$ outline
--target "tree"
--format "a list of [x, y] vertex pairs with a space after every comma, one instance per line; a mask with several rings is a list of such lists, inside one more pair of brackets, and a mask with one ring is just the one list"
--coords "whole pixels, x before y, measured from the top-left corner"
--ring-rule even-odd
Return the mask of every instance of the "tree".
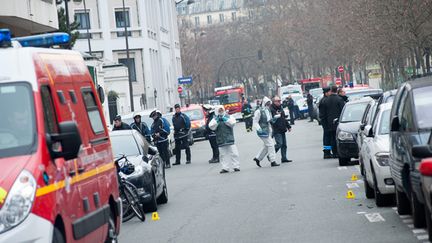
[[74, 45], [75, 43], [77, 38], [79, 37], [79, 33], [77, 30], [79, 26], [79, 23], [76, 21], [72, 22], [69, 26], [69, 30], [68, 31], [66, 17], [65, 13], [65, 9], [62, 7], [61, 6], [58, 10], [58, 11], [59, 31], [62, 32], [69, 33], [71, 38], [70, 44], [68, 47], [70, 50]]

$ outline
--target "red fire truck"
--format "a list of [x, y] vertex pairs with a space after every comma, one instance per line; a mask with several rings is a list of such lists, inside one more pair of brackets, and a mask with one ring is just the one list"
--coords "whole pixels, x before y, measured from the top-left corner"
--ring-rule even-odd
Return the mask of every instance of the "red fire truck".
[[244, 87], [240, 85], [238, 86], [227, 86], [215, 88], [215, 99], [220, 101], [219, 102], [220, 104], [224, 106], [228, 114], [232, 115], [238, 120], [242, 119], [241, 111], [242, 109], [242, 103], [244, 95]]

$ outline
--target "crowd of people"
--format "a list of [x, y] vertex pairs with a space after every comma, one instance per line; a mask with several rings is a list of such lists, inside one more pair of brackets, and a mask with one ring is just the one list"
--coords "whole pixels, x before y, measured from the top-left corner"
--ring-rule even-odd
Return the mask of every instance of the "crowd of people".
[[[266, 157], [272, 167], [281, 166], [276, 160], [276, 155], [280, 150], [281, 156], [281, 163], [293, 162], [287, 158], [287, 146], [286, 133], [291, 131], [295, 119], [298, 115], [292, 97], [288, 96], [283, 102], [279, 96], [275, 96], [271, 99], [266, 96], [258, 102], [255, 111], [247, 100], [243, 104], [242, 113], [247, 132], [256, 131], [257, 136], [262, 142], [262, 147], [256, 156], [251, 158], [259, 168]], [[209, 141], [212, 152], [212, 157], [208, 163], [221, 163], [221, 173], [227, 173], [231, 170], [238, 173], [240, 169], [239, 153], [235, 144], [234, 129], [237, 120], [227, 113], [224, 106], [212, 106], [207, 104], [202, 106], [206, 113], [206, 137]], [[337, 158], [336, 135], [337, 124], [334, 120], [339, 117], [345, 104], [348, 100], [343, 90], [334, 85], [330, 88], [323, 88], [324, 95], [318, 104], [319, 110], [319, 116], [323, 130], [323, 147], [324, 159]], [[152, 142], [157, 148], [166, 168], [170, 168], [169, 142], [170, 124], [163, 116], [159, 110], [155, 110], [149, 115], [154, 120], [150, 127], [141, 120], [141, 116], [138, 112], [133, 115], [134, 121], [130, 126], [122, 121], [120, 116], [115, 117], [113, 131], [132, 129], [137, 130], [148, 142]], [[191, 153], [188, 134], [191, 127], [190, 117], [181, 112], [181, 106], [177, 103], [174, 107], [175, 111], [172, 120], [175, 143], [175, 162], [171, 165], [181, 165], [181, 151], [186, 150], [186, 164], [191, 164]], [[308, 93], [307, 100], [311, 121], [317, 118], [313, 113], [313, 97]], [[285, 106], [289, 110], [290, 120], [284, 110]]]

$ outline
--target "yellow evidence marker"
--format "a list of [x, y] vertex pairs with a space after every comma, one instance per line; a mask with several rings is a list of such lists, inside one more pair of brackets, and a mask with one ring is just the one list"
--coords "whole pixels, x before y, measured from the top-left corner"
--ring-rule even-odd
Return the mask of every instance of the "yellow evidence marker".
[[157, 212], [153, 212], [152, 215], [152, 221], [158, 221], [160, 219], [158, 213]]
[[7, 194], [8, 194], [6, 190], [0, 187], [0, 203], [4, 203], [4, 201], [6, 198]]
[[352, 190], [348, 190], [346, 196], [347, 199], [355, 199], [355, 195], [353, 191]]
[[358, 178], [356, 174], [352, 174], [351, 181], [357, 181], [358, 179]]

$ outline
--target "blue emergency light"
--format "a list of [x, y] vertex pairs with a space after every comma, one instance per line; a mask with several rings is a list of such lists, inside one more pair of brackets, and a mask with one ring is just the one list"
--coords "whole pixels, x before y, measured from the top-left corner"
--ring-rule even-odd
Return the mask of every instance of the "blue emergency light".
[[50, 47], [58, 45], [65, 45], [69, 44], [70, 40], [70, 38], [69, 34], [61, 32], [57, 33], [54, 33], [37, 35], [22, 37], [18, 37], [11, 40], [18, 41], [21, 45], [23, 47]]
[[11, 34], [9, 29], [0, 29], [0, 48], [3, 47], [11, 47]]

